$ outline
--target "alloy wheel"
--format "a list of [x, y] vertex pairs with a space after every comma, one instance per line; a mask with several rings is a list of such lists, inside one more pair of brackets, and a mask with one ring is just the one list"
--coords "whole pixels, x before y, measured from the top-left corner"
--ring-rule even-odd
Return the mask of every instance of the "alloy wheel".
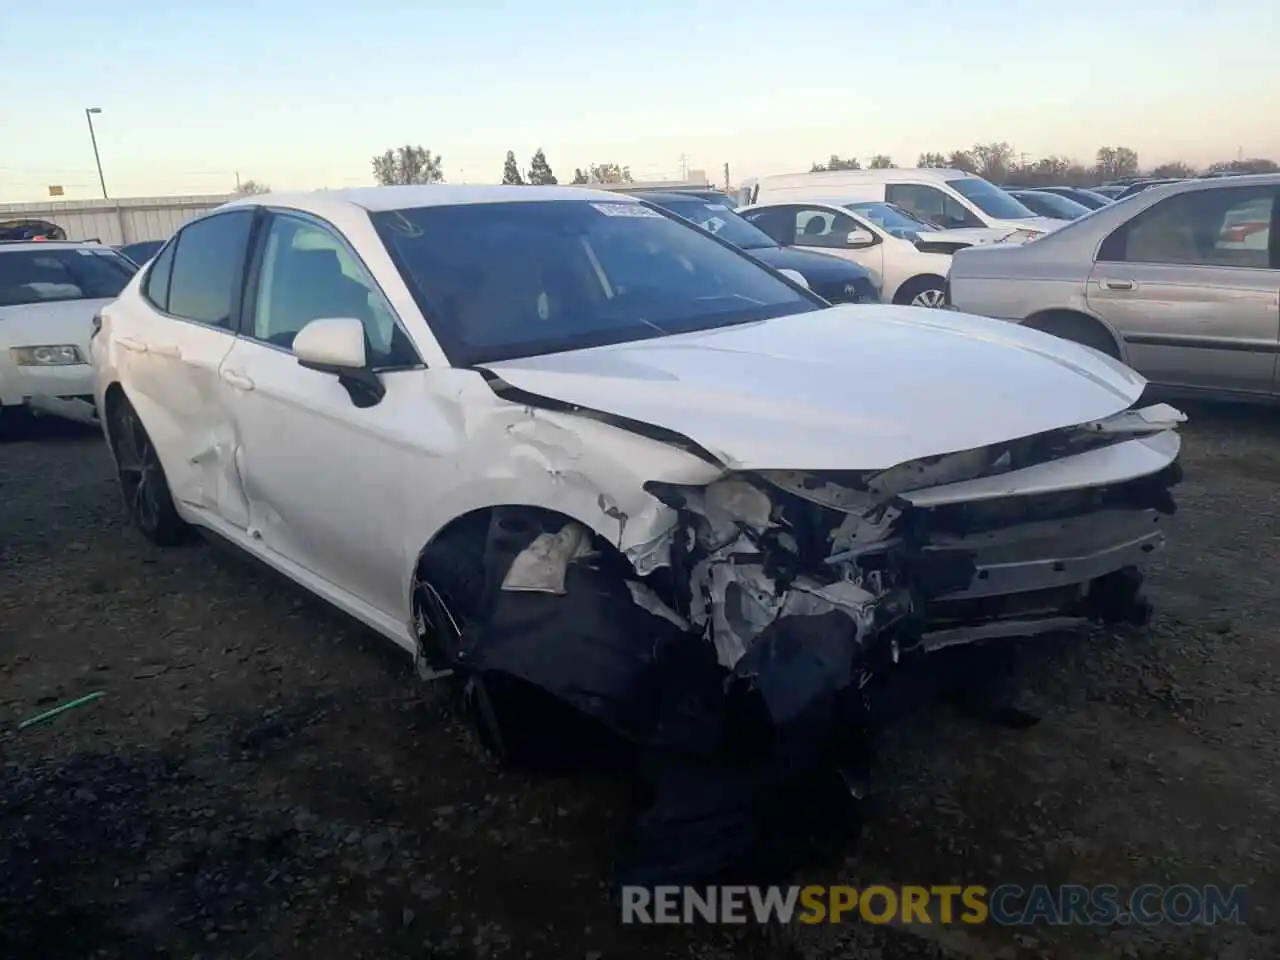
[[160, 524], [163, 490], [163, 474], [152, 443], [135, 412], [127, 408], [118, 416], [116, 435], [116, 456], [122, 489], [130, 514], [144, 531], [154, 531]]
[[923, 290], [912, 299], [910, 305], [929, 308], [941, 308], [944, 304], [944, 293], [943, 289], [934, 288]]

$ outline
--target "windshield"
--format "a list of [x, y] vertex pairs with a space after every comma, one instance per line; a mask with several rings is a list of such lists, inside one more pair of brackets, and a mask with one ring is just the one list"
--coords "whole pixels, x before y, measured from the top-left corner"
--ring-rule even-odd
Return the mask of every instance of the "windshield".
[[933, 222], [912, 215], [894, 204], [883, 202], [856, 202], [844, 204], [845, 208], [874, 223], [894, 237], [901, 239], [916, 240], [920, 231], [937, 231], [944, 229]]
[[155, 240], [151, 241], [142, 241], [124, 245], [118, 249], [122, 254], [135, 263], [142, 265], [154, 256], [163, 245], [164, 241]]
[[778, 246], [776, 242], [762, 231], [722, 204], [706, 202], [702, 200], [649, 201], [695, 224], [742, 249], [759, 249]]
[[117, 297], [137, 270], [135, 265], [108, 248], [87, 246], [73, 249], [0, 250], [0, 306], [14, 306], [45, 302], [109, 298]]
[[998, 219], [1030, 219], [1037, 215], [1002, 189], [981, 178], [975, 177], [968, 177], [947, 181], [947, 184], [989, 216]]
[[1024, 195], [1020, 193], [1018, 198], [1043, 215], [1065, 220], [1074, 220], [1089, 212], [1090, 208], [1069, 198], [1054, 193], [1045, 193], [1029, 192]]
[[441, 205], [370, 214], [372, 222], [452, 365], [465, 366], [709, 329], [822, 309], [820, 304], [749, 257], [678, 220], [634, 201], [561, 200]]

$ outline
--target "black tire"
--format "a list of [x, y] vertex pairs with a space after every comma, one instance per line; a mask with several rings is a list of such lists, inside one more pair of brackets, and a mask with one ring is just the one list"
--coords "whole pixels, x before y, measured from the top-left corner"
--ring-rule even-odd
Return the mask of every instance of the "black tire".
[[1028, 326], [1067, 340], [1091, 347], [1115, 359], [1119, 359], [1119, 353], [1115, 341], [1107, 330], [1097, 322], [1087, 317], [1071, 314], [1059, 314], [1028, 322]]
[[[945, 281], [941, 277], [921, 276], [909, 280], [899, 288], [894, 297], [894, 303], [900, 305], [911, 305], [935, 309], [943, 306], [945, 289]], [[918, 299], [927, 300], [932, 302], [914, 302]]]
[[109, 414], [109, 432], [125, 503], [131, 520], [144, 537], [157, 546], [175, 546], [187, 540], [191, 530], [176, 511], [168, 483], [152, 442], [136, 412], [128, 400], [123, 398], [114, 403]]

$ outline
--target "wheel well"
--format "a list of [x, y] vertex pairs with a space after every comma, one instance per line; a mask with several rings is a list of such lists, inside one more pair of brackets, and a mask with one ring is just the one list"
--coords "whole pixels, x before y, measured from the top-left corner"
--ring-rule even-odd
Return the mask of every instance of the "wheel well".
[[[461, 539], [475, 537], [484, 538], [496, 516], [501, 528], [516, 533], [524, 533], [535, 528], [541, 531], [556, 531], [568, 523], [575, 523], [591, 529], [589, 525], [566, 513], [539, 506], [515, 504], [497, 504], [492, 506], [474, 509], [455, 518], [442, 526], [421, 549], [418, 556], [419, 563], [439, 550], [446, 550]], [[593, 535], [601, 548], [619, 552], [613, 544], [592, 530]]]
[[1023, 322], [1024, 326], [1092, 347], [1120, 360], [1120, 348], [1112, 332], [1101, 322], [1091, 316], [1071, 310], [1051, 310], [1031, 316]]
[[944, 286], [946, 282], [944, 276], [933, 274], [921, 274], [912, 277], [900, 285], [894, 295], [893, 302], [900, 305], [914, 297], [913, 291], [921, 287], [935, 285], [940, 288]]
[[[415, 584], [429, 580], [432, 571], [444, 569], [454, 571], [469, 560], [486, 563], [486, 554], [492, 550], [502, 553], [518, 553], [542, 532], [556, 532], [571, 523], [583, 526], [592, 533], [594, 548], [629, 567], [629, 563], [614, 544], [577, 518], [548, 508], [529, 505], [508, 505], [504, 504], [475, 509], [459, 516], [445, 524], [421, 549], [415, 563]], [[412, 602], [418, 603], [416, 586]]]

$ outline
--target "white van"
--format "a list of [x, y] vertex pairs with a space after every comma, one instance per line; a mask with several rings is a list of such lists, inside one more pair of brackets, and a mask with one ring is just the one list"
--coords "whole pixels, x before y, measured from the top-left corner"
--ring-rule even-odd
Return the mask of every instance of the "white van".
[[774, 204], [793, 200], [837, 196], [851, 200], [889, 202], [914, 216], [947, 229], [990, 228], [1022, 232], [1032, 238], [1065, 225], [1066, 221], [1038, 216], [1002, 189], [978, 176], [954, 169], [876, 169], [776, 175], [745, 181], [739, 200], [744, 205]]

